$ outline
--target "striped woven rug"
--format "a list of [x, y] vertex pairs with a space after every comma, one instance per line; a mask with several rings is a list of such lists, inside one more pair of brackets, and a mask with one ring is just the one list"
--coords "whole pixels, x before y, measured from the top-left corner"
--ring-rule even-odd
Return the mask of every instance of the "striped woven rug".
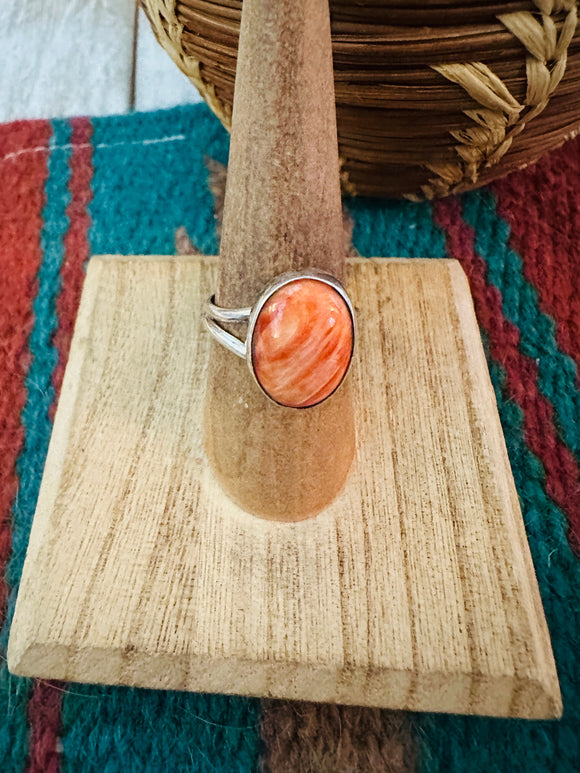
[[[0, 673], [0, 770], [46, 772], [235, 771], [459, 771], [559, 772], [580, 770], [580, 342], [580, 137], [525, 171], [517, 173], [487, 189], [431, 204], [357, 199], [344, 202], [353, 220], [353, 245], [362, 255], [459, 258], [469, 278], [555, 653], [564, 702], [564, 718], [557, 722], [533, 722], [405, 713], [343, 707], [33, 681], [12, 677], [3, 664]], [[90, 253], [175, 253], [190, 244], [205, 253], [217, 253], [216, 200], [208, 183], [208, 164], [214, 170], [227, 161], [228, 136], [203, 104], [164, 112], [103, 119], [16, 123], [0, 126], [0, 598], [3, 657], [86, 265]]]

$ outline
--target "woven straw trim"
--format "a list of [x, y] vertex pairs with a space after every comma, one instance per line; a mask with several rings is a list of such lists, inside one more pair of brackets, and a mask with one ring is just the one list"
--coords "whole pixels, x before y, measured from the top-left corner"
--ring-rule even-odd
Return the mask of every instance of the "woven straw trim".
[[356, 188], [351, 181], [346, 167], [348, 160], [339, 154], [339, 172], [341, 188], [344, 193], [355, 197], [358, 193]]
[[217, 97], [214, 85], [205, 82], [201, 75], [199, 60], [184, 53], [182, 42], [183, 25], [178, 20], [176, 14], [176, 0], [138, 0], [146, 13], [150, 22], [157, 40], [175, 63], [185, 74], [198, 89], [202, 97], [226, 128], [231, 129], [231, 108]]
[[489, 67], [480, 62], [457, 64], [431, 65], [433, 69], [449, 80], [460, 85], [482, 108], [462, 111], [475, 123], [472, 128], [449, 132], [459, 144], [454, 147], [460, 159], [456, 163], [427, 165], [437, 176], [421, 187], [425, 197], [429, 199], [470, 188], [477, 182], [481, 170], [495, 165], [509, 149], [515, 137], [525, 128], [526, 124], [542, 112], [563, 77], [566, 67], [568, 47], [575, 33], [577, 22], [577, 0], [533, 0], [541, 16], [541, 24], [533, 13], [522, 11], [497, 16], [503, 24], [527, 49], [526, 64], [527, 91], [524, 105], [519, 103], [504, 84]]

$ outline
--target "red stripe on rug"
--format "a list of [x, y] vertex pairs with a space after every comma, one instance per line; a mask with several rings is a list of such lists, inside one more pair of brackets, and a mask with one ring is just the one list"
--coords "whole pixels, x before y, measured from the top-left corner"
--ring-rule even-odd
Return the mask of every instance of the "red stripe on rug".
[[61, 706], [63, 690], [63, 685], [59, 682], [46, 682], [36, 681], [28, 702], [28, 717], [30, 729], [29, 738], [29, 755], [27, 769], [28, 773], [58, 773], [61, 769], [61, 754], [59, 742], [61, 723]]
[[475, 231], [462, 218], [460, 200], [450, 197], [434, 204], [434, 220], [445, 232], [448, 254], [460, 261], [469, 279], [478, 322], [489, 338], [490, 354], [506, 371], [506, 389], [509, 397], [515, 401], [523, 411], [525, 440], [530, 448], [543, 464], [546, 476], [545, 484], [547, 493], [564, 512], [569, 522], [569, 541], [575, 552], [580, 556], [580, 473], [575, 457], [559, 438], [554, 423], [554, 407], [538, 388], [538, 368], [535, 361], [521, 353], [518, 348], [520, 338], [519, 329], [503, 316], [501, 292], [486, 280], [486, 263], [475, 249]]
[[0, 370], [0, 616], [4, 621], [8, 588], [4, 577], [12, 543], [11, 510], [18, 488], [16, 462], [24, 442], [24, 428], [21, 422], [21, 414], [26, 401], [25, 377], [29, 366], [27, 343], [33, 325], [32, 306], [36, 291], [36, 277], [42, 258], [40, 238], [43, 223], [42, 212], [45, 202], [44, 188], [47, 177], [47, 148], [52, 131], [49, 121], [10, 123], [0, 127], [0, 355], [3, 364]]
[[[84, 279], [84, 264], [89, 256], [89, 246], [88, 233], [90, 218], [87, 208], [92, 196], [91, 185], [93, 172], [91, 139], [93, 128], [89, 118], [76, 118], [71, 120], [72, 127], [69, 188], [71, 199], [66, 211], [70, 226], [64, 239], [65, 252], [61, 272], [61, 288], [56, 305], [58, 320], [58, 327], [54, 337], [54, 344], [60, 354], [53, 376], [56, 398], [50, 410], [53, 419], [61, 387], [68, 356]], [[28, 704], [28, 716], [30, 724], [29, 759], [28, 773], [58, 773], [61, 766], [61, 755], [58, 744], [61, 725], [62, 684], [58, 682], [45, 682], [37, 681], [35, 685]]]
[[[510, 245], [522, 258], [524, 276], [537, 289], [540, 310], [556, 321], [556, 339], [560, 349], [574, 359], [580, 371], [580, 138], [549, 154], [524, 172], [517, 172], [493, 184], [492, 188], [497, 198], [497, 212], [509, 225], [511, 230]], [[543, 233], [549, 224], [549, 233]]]

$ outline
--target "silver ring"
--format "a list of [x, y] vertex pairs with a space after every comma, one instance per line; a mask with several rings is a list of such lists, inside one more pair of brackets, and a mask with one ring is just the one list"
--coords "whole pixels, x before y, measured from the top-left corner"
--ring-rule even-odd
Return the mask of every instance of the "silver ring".
[[[239, 357], [245, 359], [257, 385], [273, 401], [286, 407], [305, 408], [320, 404], [336, 391], [344, 379], [351, 363], [354, 345], [355, 331], [353, 306], [342, 284], [333, 276], [314, 269], [290, 271], [275, 278], [265, 289], [252, 307], [228, 309], [217, 306], [213, 295], [206, 303], [203, 312], [204, 323], [216, 341]], [[246, 339], [242, 340], [223, 328], [223, 324], [248, 323]]]

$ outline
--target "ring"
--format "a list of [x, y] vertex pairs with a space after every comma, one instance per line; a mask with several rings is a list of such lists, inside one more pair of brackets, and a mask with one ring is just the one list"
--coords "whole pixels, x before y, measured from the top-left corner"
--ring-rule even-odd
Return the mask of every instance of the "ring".
[[[302, 271], [290, 271], [279, 276], [266, 288], [252, 307], [228, 309], [217, 306], [214, 295], [206, 302], [203, 315], [205, 325], [216, 341], [246, 361], [257, 384], [270, 399], [282, 406], [297, 408], [307, 408], [321, 403], [337, 390], [349, 369], [353, 354], [355, 331], [353, 306], [343, 286], [335, 277], [312, 269]], [[241, 340], [223, 328], [223, 324], [248, 323], [246, 339]]]

